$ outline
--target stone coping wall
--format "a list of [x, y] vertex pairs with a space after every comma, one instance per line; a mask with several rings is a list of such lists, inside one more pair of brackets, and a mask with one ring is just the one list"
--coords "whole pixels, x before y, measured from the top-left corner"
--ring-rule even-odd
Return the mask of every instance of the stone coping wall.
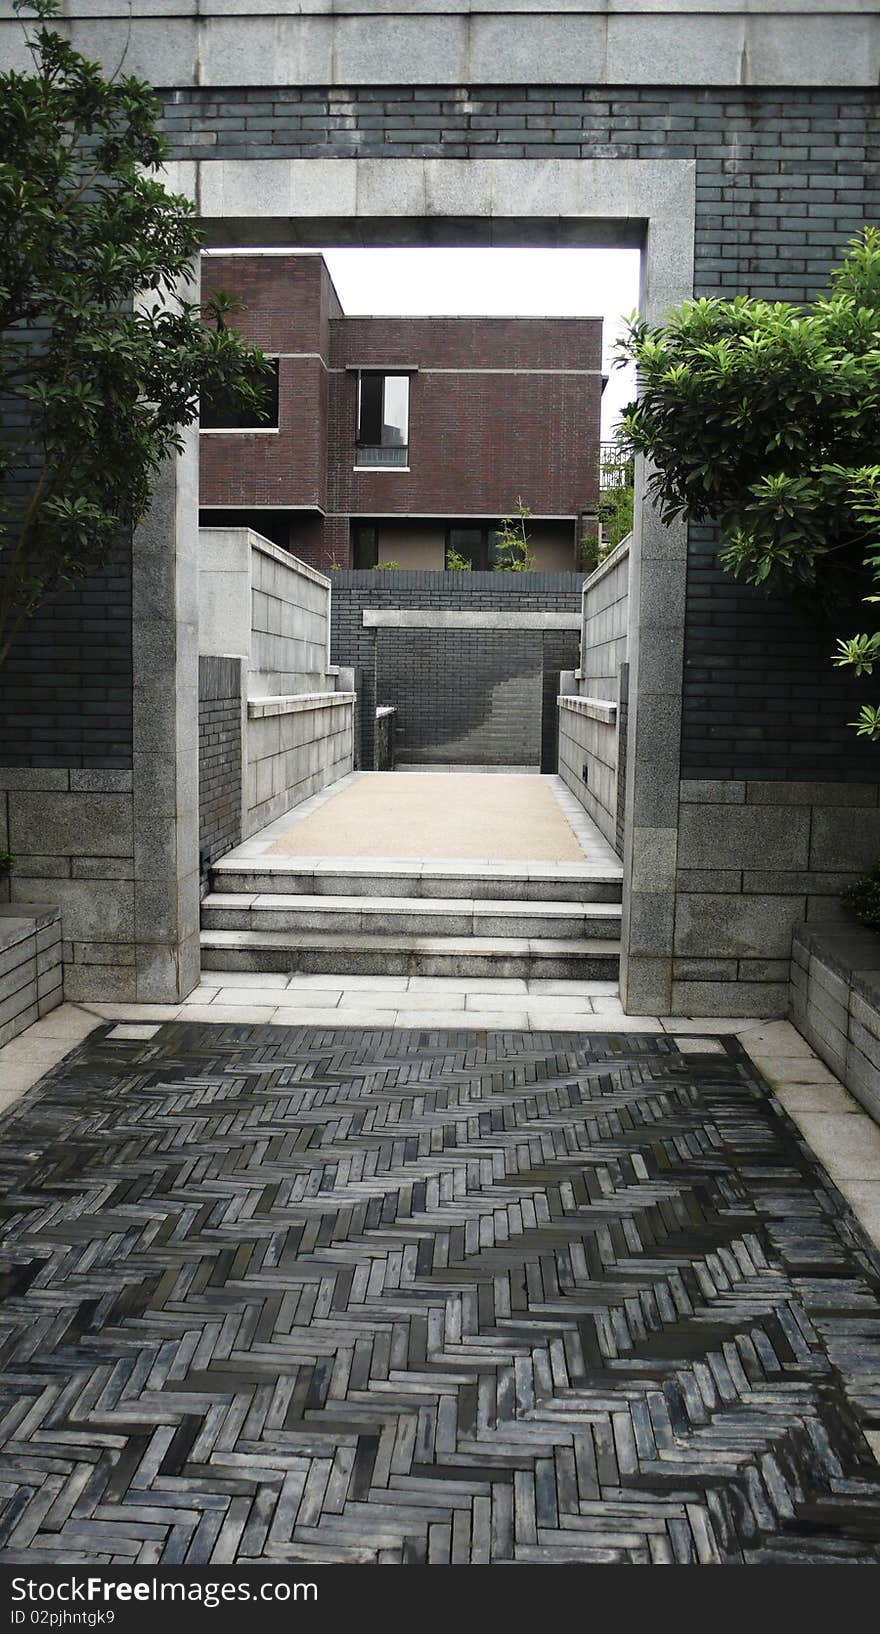
[[849, 922], [798, 926], [794, 931], [790, 972], [790, 1017], [800, 1032], [870, 1114], [880, 1123], [880, 934]]
[[247, 745], [246, 838], [353, 769], [353, 724], [354, 692], [338, 692], [251, 701], [248, 706]]
[[0, 1046], [4, 1045], [61, 1003], [63, 998], [61, 914], [57, 906], [2, 904], [0, 908]]
[[[205, 830], [202, 841], [203, 867], [353, 767], [353, 723], [355, 699], [349, 677], [330, 664], [331, 580], [248, 528], [204, 528], [200, 530], [199, 581], [201, 672], [222, 690], [205, 725], [204, 799], [200, 791], [200, 813]], [[236, 662], [240, 671], [237, 718], [232, 673], [203, 669], [207, 661], [216, 666]], [[232, 817], [236, 780], [238, 785], [239, 813], [237, 826]], [[218, 756], [217, 734], [223, 738], [223, 752]]]
[[329, 670], [331, 582], [327, 577], [249, 528], [199, 528], [199, 593], [200, 649], [203, 655], [237, 655], [245, 662], [249, 697], [272, 693], [287, 694], [335, 690]]
[[558, 699], [559, 719], [558, 770], [564, 781], [606, 838], [622, 856], [625, 777], [625, 713], [628, 643], [630, 538], [625, 539], [600, 565], [582, 586], [580, 668], [568, 677]]

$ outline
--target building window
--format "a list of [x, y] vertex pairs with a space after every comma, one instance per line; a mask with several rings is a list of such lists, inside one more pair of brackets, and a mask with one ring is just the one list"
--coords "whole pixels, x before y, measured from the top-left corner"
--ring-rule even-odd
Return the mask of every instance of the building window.
[[453, 525], [447, 529], [445, 563], [448, 570], [451, 555], [466, 560], [474, 571], [494, 569], [497, 559], [496, 543], [498, 530], [491, 524]]
[[368, 467], [408, 467], [409, 376], [404, 374], [389, 374], [373, 371], [360, 371], [358, 377], [358, 395], [356, 465]]
[[378, 528], [376, 524], [369, 523], [365, 524], [353, 524], [351, 530], [352, 564], [355, 569], [371, 569], [376, 567], [378, 560]]
[[272, 365], [272, 373], [265, 383], [263, 405], [264, 417], [257, 419], [252, 409], [243, 410], [233, 407], [227, 395], [204, 393], [200, 403], [200, 430], [205, 431], [249, 431], [258, 432], [277, 431], [279, 427], [279, 359], [269, 359]]

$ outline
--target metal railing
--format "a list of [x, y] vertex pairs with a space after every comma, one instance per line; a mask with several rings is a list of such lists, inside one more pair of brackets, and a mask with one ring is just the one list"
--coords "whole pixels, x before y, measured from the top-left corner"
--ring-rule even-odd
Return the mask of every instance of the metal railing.
[[408, 446], [390, 446], [386, 447], [361, 445], [356, 447], [355, 456], [355, 465], [359, 467], [406, 467], [408, 463]]

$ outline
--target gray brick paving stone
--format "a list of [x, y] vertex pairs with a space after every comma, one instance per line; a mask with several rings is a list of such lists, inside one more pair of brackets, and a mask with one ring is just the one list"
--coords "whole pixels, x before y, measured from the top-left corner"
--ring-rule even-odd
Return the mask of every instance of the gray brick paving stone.
[[93, 1034], [5, 1121], [0, 1149], [0, 1560], [139, 1564], [376, 1563], [880, 1563], [880, 1472], [862, 1431], [880, 1425], [880, 1265], [847, 1208], [735, 1042], [684, 1055], [670, 1036], [360, 1030], [167, 1024], [149, 1039]]

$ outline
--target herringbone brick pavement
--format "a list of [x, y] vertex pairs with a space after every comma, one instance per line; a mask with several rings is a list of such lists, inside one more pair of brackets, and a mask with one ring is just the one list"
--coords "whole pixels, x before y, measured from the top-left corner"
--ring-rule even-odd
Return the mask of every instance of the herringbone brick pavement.
[[880, 1422], [878, 1267], [846, 1208], [738, 1048], [683, 1056], [671, 1037], [397, 1032], [173, 1024], [146, 1043], [91, 1036], [3, 1128], [0, 1557], [7, 1562], [178, 1563], [331, 1562], [880, 1562], [880, 1474], [861, 1429]]

